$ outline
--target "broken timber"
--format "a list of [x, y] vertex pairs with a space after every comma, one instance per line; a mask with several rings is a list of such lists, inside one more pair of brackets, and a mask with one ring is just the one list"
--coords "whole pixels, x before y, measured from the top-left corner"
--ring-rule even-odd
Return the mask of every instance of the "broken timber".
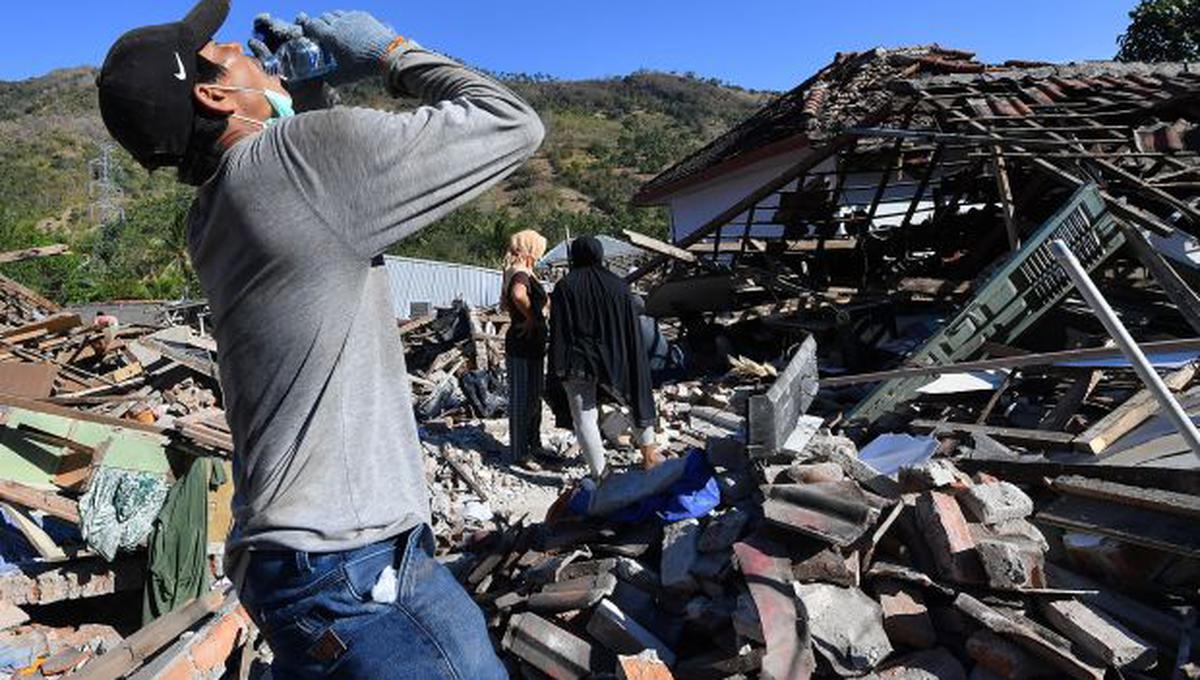
[[[1106, 260], [1125, 240], [1095, 185], [1089, 184], [1078, 190], [988, 281], [957, 316], [910, 356], [913, 363], [942, 365], [960, 361], [976, 353], [987, 341], [1007, 343], [1016, 338], [1072, 290], [1070, 280], [1055, 263], [1050, 253], [1050, 240], [1061, 239], [1068, 243], [1088, 269]], [[847, 415], [847, 420], [863, 420], [870, 424], [924, 384], [924, 379], [907, 378], [888, 381], [879, 386]]]

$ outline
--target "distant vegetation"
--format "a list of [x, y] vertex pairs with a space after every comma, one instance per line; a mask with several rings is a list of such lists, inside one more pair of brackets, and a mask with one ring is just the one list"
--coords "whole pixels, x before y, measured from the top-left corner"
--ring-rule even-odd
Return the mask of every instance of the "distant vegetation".
[[[547, 140], [536, 157], [491, 192], [396, 247], [396, 253], [495, 266], [510, 233], [523, 228], [538, 228], [554, 243], [568, 233], [613, 233], [625, 228], [664, 235], [667, 217], [661, 210], [630, 207], [629, 199], [644, 180], [747, 116], [767, 100], [768, 95], [686, 75], [644, 71], [617, 78], [563, 82], [544, 75], [506, 74], [501, 76], [539, 111], [548, 128]], [[35, 262], [4, 265], [0, 270], [58, 300], [74, 302], [120, 298], [174, 298], [200, 295], [186, 255], [185, 215], [193, 193], [175, 183], [171, 172], [145, 173], [122, 150], [117, 153], [125, 219], [99, 228], [89, 216], [88, 161], [98, 155], [98, 144], [108, 139], [96, 109], [93, 68], [59, 70], [45, 76], [21, 82], [0, 82], [0, 251], [56, 242], [68, 242], [74, 254]], [[342, 91], [343, 104], [390, 108], [414, 105], [389, 99], [378, 84], [361, 83]]]

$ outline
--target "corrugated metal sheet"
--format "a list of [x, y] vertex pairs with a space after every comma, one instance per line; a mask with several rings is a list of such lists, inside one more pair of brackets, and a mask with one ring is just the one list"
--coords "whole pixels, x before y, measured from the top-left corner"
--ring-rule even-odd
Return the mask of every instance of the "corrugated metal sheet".
[[413, 304], [420, 306], [428, 304], [435, 308], [450, 306], [457, 299], [461, 299], [473, 306], [486, 306], [498, 304], [502, 282], [502, 271], [460, 264], [394, 256], [385, 256], [385, 265], [389, 279], [396, 318], [413, 318]]

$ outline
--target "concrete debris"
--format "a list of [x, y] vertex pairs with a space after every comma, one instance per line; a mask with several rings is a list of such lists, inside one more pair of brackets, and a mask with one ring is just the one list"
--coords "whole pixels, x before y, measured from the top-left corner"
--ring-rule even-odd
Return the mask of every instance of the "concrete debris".
[[662, 556], [660, 572], [662, 587], [669, 593], [675, 595], [689, 595], [700, 587], [691, 571], [699, 557], [699, 546], [700, 526], [697, 520], [689, 518], [666, 526], [663, 531]]
[[1075, 600], [1060, 600], [1045, 603], [1043, 607], [1044, 614], [1052, 626], [1081, 647], [1115, 668], [1133, 670], [1146, 670], [1156, 665], [1157, 657], [1154, 648], [1142, 640], [1097, 607]]
[[893, 650], [883, 625], [883, 612], [879, 604], [856, 588], [846, 588], [825, 584], [797, 584], [795, 588], [807, 611], [814, 647], [839, 676], [848, 677], [862, 674], [877, 667]]
[[663, 663], [673, 667], [676, 658], [674, 653], [652, 633], [628, 616], [609, 600], [602, 600], [596, 607], [587, 626], [587, 633], [614, 653], [620, 655], [636, 655], [651, 649]]
[[881, 581], [876, 586], [876, 591], [883, 614], [883, 627], [889, 639], [895, 646], [925, 649], [933, 647], [937, 641], [937, 634], [920, 590], [898, 581]]
[[967, 675], [962, 663], [946, 649], [939, 648], [931, 650], [919, 651], [903, 657], [874, 674], [868, 677], [880, 680], [966, 680]]
[[1016, 485], [1003, 481], [972, 485], [959, 498], [960, 503], [977, 521], [987, 524], [991, 524], [1028, 517], [1033, 511], [1033, 501]]

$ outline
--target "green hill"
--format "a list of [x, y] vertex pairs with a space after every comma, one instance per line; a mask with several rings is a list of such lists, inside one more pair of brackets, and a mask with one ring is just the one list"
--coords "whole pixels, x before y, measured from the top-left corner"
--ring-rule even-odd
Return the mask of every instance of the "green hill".
[[[638, 72], [624, 77], [571, 81], [516, 75], [502, 77], [540, 112], [547, 127], [547, 140], [534, 158], [494, 190], [395, 248], [398, 253], [471, 263], [496, 264], [509, 233], [522, 228], [538, 228], [554, 242], [566, 233], [615, 232], [627, 227], [653, 234], [665, 234], [666, 218], [662, 211], [631, 208], [627, 200], [644, 180], [745, 117], [768, 100], [769, 95], [694, 77], [655, 72]], [[43, 261], [5, 265], [1, 271], [61, 301], [150, 297], [169, 298], [199, 294], [187, 261], [183, 219], [191, 199], [191, 189], [177, 185], [169, 171], [147, 174], [118, 147], [114, 179], [123, 192], [124, 219], [99, 228], [89, 213], [90, 160], [99, 156], [100, 144], [108, 140], [95, 104], [94, 68], [61, 69], [36, 79], [0, 83], [0, 251], [56, 242], [70, 243], [74, 254]], [[378, 84], [359, 83], [342, 91], [343, 104], [399, 109], [414, 103], [389, 99]]]

